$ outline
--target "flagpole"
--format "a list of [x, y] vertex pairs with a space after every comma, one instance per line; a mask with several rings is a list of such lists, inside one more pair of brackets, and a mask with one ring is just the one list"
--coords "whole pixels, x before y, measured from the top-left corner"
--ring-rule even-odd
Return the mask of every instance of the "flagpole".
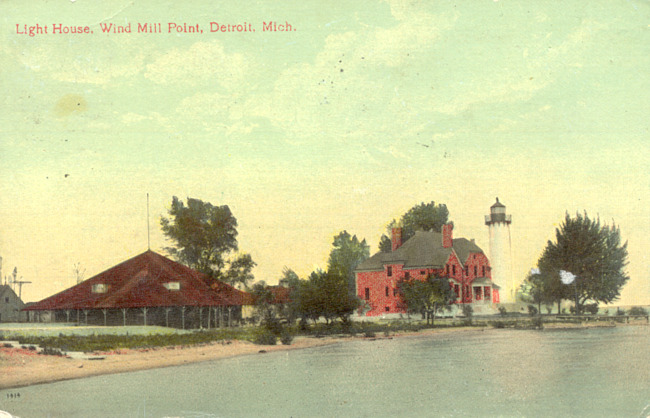
[[149, 215], [149, 193], [147, 193], [147, 236], [148, 250], [150, 250], [150, 234]]

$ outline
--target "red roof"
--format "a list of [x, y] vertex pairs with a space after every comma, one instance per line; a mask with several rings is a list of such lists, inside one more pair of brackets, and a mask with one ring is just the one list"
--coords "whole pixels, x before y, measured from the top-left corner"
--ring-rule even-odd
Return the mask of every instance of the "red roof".
[[291, 291], [289, 288], [282, 286], [278, 285], [276, 286], [268, 286], [268, 290], [272, 293], [273, 297], [272, 304], [284, 304], [292, 302], [290, 296]]
[[[27, 307], [25, 310], [46, 310], [124, 308], [190, 306], [228, 306], [249, 304], [250, 295], [222, 282], [213, 280], [206, 275], [189, 268], [152, 251], [146, 251], [66, 290]], [[104, 292], [93, 291], [99, 287], [104, 287]]]

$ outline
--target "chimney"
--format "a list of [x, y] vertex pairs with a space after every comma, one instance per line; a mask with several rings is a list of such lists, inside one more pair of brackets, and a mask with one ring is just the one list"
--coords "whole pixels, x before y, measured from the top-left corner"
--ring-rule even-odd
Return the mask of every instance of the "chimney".
[[397, 228], [392, 228], [392, 241], [391, 239], [392, 247], [392, 251], [394, 251], [401, 247], [402, 243], [402, 228], [400, 227], [395, 227]]
[[451, 248], [453, 245], [453, 233], [452, 235], [453, 228], [453, 224], [449, 223], [446, 224], [442, 226], [442, 244], [443, 248]]

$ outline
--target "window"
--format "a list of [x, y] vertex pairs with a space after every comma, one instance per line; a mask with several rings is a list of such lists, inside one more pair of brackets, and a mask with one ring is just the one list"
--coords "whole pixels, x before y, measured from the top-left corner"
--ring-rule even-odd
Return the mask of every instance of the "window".
[[405, 272], [404, 279], [406, 280], [410, 279], [410, 274], [409, 272]]
[[420, 273], [420, 275], [425, 275], [426, 274], [426, 270], [421, 270]]
[[9, 303], [9, 297], [5, 297], [5, 303]]
[[370, 298], [370, 289], [366, 287], [365, 290], [365, 300], [369, 300]]
[[476, 266], [474, 266], [474, 276], [476, 277], [478, 274], [478, 269], [477, 271], [478, 267]]
[[169, 290], [176, 290], [174, 291], [180, 290], [180, 283], [178, 282], [166, 282], [168, 283], [164, 283], [164, 287]]
[[454, 284], [454, 291], [456, 295], [456, 298], [457, 300], [460, 299], [460, 285], [458, 284]]
[[479, 301], [482, 300], [482, 291], [481, 287], [474, 287], [473, 290], [474, 290], [475, 300]]
[[107, 291], [107, 285], [105, 284], [93, 284], [92, 289], [92, 293], [106, 293]]
[[465, 275], [469, 275], [469, 266], [465, 266], [464, 271], [465, 271]]
[[452, 265], [452, 275], [454, 275], [455, 277], [456, 273], [456, 265]]
[[486, 277], [486, 267], [484, 266], [482, 266], [482, 276], [485, 277]]
[[392, 266], [388, 266], [387, 269], [387, 276], [390, 276], [388, 277], [392, 276]]
[[388, 297], [389, 295], [389, 287], [387, 287], [389, 286], [385, 287], [385, 296]]
[[393, 295], [394, 297], [398, 295], [398, 290], [399, 289], [395, 288], [393, 290]]
[[490, 300], [490, 287], [484, 287], [484, 299], [486, 300]]
[[390, 307], [388, 306], [386, 306], [385, 309], [386, 312], [390, 312]]

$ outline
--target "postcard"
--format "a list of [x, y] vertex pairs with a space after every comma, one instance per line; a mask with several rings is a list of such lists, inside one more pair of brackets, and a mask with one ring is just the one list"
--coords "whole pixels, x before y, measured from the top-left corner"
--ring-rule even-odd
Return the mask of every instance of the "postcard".
[[[323, 2], [316, 1], [178, 2], [61, 0], [24, 2], [9, 0], [0, 3], [0, 71], [4, 95], [0, 115], [0, 284], [0, 341], [49, 325], [52, 337], [83, 326], [162, 327], [184, 331], [246, 324], [247, 318], [267, 312], [247, 305], [256, 283], [274, 286], [331, 280], [339, 251], [358, 251], [342, 275], [355, 302], [352, 323], [394, 321], [432, 311], [432, 321], [441, 305], [409, 309], [401, 281], [444, 276], [453, 297], [451, 318], [472, 318], [460, 306], [472, 304], [475, 321], [510, 326], [504, 318], [580, 313], [627, 318], [634, 307], [642, 326], [650, 303], [645, 251], [650, 248], [649, 128], [650, 8], [648, 2], [475, 0], [470, 2], [378, 0]], [[77, 369], [97, 367], [93, 377], [43, 384], [68, 378], [59, 359], [41, 363], [39, 374], [58, 378], [32, 380], [0, 391], [0, 410], [18, 416], [287, 416], [379, 415], [569, 416], [642, 414], [650, 400], [638, 387], [649, 370], [618, 359], [615, 348], [639, 359], [647, 355], [647, 327], [603, 327], [567, 337], [546, 327], [543, 335], [530, 330], [462, 336], [396, 340], [391, 329], [377, 328], [373, 349], [359, 341], [335, 344], [303, 350], [268, 352], [269, 363], [253, 360], [261, 348], [231, 343], [248, 356], [216, 363], [210, 375], [172, 360], [156, 371], [108, 375], [113, 359], [71, 360]], [[551, 249], [576, 220], [602, 231], [602, 256], [585, 255], [587, 245], [567, 246], [582, 267], [553, 258]], [[207, 250], [190, 239], [199, 236], [181, 218], [201, 212], [227, 236]], [[566, 376], [550, 365], [564, 349], [580, 366]], [[622, 362], [608, 372], [581, 359], [600, 338], [612, 349], [586, 355], [595, 363]], [[534, 280], [553, 270], [557, 298], [537, 296], [552, 286]], [[338, 310], [311, 322], [314, 327], [347, 322]], [[22, 373], [17, 361], [4, 353], [0, 368], [5, 375]], [[440, 356], [466, 353], [457, 370]], [[585, 382], [607, 381], [611, 396]], [[223, 374], [231, 387], [210, 380], [213, 373]], [[173, 382], [216, 391], [175, 389]], [[108, 386], [113, 405], [101, 397], [103, 381]], [[529, 386], [525, 376], [539, 375], [540, 387]], [[273, 303], [292, 299], [275, 289]], [[429, 363], [421, 367], [398, 352]], [[606, 257], [618, 251], [620, 258], [607, 265]], [[156, 396], [155, 385], [173, 395]], [[314, 293], [333, 295], [325, 285]], [[324, 302], [330, 308], [346, 295]], [[195, 359], [207, 353], [195, 346]]]

